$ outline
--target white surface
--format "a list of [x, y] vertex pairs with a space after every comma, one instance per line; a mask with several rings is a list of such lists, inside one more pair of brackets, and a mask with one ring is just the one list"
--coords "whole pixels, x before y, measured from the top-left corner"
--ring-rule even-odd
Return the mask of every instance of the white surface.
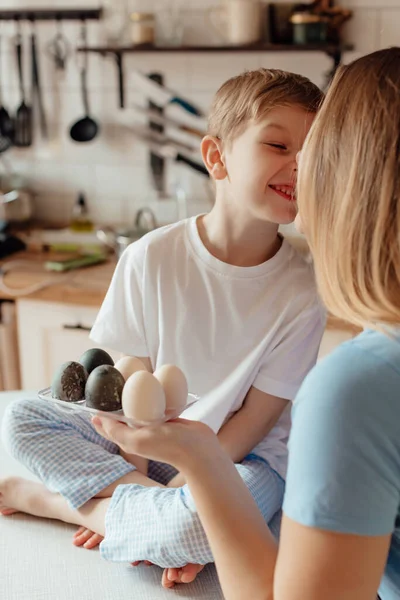
[[[61, 523], [18, 514], [10, 517], [0, 517], [0, 597], [4, 600], [171, 600], [171, 598], [187, 598], [197, 600], [223, 600], [213, 567], [208, 567], [198, 578], [194, 584], [179, 587], [172, 591], [164, 590], [160, 585], [162, 570], [156, 567], [142, 567], [134, 568], [124, 564], [109, 563], [101, 559], [97, 550], [90, 551], [74, 547], [71, 540], [76, 527]], [[0, 479], [10, 474], [35, 479], [24, 467], [6, 454], [0, 443]], [[7, 403], [19, 397], [35, 397], [35, 393], [19, 392], [0, 393], [0, 421]]]

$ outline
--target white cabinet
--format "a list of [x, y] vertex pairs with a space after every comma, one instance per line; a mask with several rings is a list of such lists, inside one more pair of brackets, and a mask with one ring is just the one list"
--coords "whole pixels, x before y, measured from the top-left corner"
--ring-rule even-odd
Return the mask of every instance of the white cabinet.
[[[61, 304], [30, 300], [17, 300], [18, 337], [22, 388], [28, 390], [38, 390], [50, 386], [54, 371], [65, 361], [78, 360], [83, 351], [98, 346], [89, 340], [89, 333], [98, 312], [97, 308], [82, 306]], [[116, 361], [120, 357], [120, 353], [105, 348]]]

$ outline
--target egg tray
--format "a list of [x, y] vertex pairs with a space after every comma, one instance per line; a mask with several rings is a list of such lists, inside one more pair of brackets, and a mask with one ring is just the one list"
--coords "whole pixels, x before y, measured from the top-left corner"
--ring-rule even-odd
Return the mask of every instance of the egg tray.
[[156, 425], [179, 417], [187, 408], [199, 400], [199, 397], [193, 394], [189, 393], [187, 403], [181, 410], [166, 410], [164, 418], [159, 420], [147, 421], [139, 421], [135, 419], [126, 417], [122, 410], [114, 411], [103, 411], [85, 406], [87, 405], [85, 399], [74, 402], [68, 402], [54, 398], [51, 394], [51, 388], [46, 388], [38, 392], [39, 399], [50, 402], [57, 406], [64, 412], [82, 412], [106, 417], [124, 423], [133, 428], [139, 428], [152, 425]]

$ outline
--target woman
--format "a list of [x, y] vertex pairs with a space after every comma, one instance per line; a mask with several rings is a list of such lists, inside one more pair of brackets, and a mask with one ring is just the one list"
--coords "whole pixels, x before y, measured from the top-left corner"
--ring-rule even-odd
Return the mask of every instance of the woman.
[[289, 465], [279, 550], [228, 456], [224, 453], [213, 433], [202, 424], [179, 420], [136, 432], [106, 419], [93, 419], [98, 431], [127, 451], [174, 465], [187, 480], [212, 549], [226, 600], [268, 599], [281, 600], [375, 600], [378, 588], [382, 600], [400, 598], [400, 138], [400, 47], [369, 54], [340, 70], [309, 136], [300, 159], [298, 190], [299, 213], [314, 257], [316, 274], [321, 296], [332, 313], [366, 329], [358, 338], [343, 345], [315, 367], [304, 383], [294, 406]]

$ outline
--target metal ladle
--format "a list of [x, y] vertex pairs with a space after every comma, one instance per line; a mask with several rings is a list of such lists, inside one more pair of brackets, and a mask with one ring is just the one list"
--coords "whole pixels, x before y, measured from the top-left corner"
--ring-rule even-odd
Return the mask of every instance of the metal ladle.
[[[89, 116], [90, 112], [89, 106], [87, 86], [87, 65], [88, 61], [87, 57], [87, 53], [84, 53], [84, 57], [81, 70], [81, 84], [83, 104], [85, 113], [84, 117], [76, 122], [70, 129], [70, 136], [74, 141], [83, 143], [92, 141], [96, 136], [98, 134], [99, 128], [98, 124]], [[86, 22], [84, 22], [82, 29], [82, 38], [83, 46], [87, 47], [87, 37]]]

